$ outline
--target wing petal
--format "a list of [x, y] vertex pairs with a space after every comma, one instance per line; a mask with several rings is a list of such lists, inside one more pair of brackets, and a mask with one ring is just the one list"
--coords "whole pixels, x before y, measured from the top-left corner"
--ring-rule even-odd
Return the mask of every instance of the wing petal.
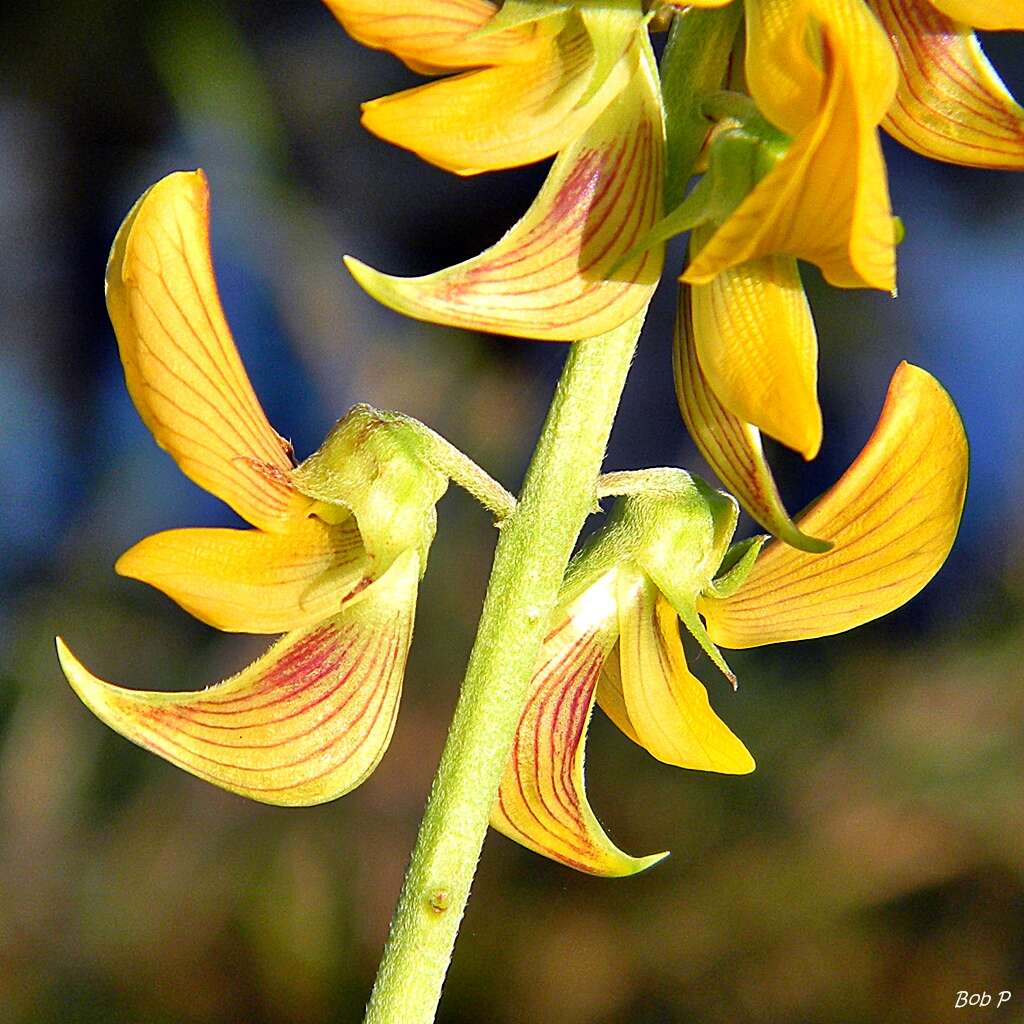
[[411, 634], [418, 581], [418, 557], [410, 552], [341, 612], [315, 626], [289, 634], [243, 672], [208, 689], [187, 693], [148, 692], [124, 689], [93, 676], [58, 638], [58, 651], [65, 674], [83, 701], [100, 719], [127, 738], [198, 777], [233, 792], [261, 802], [289, 806], [317, 804], [334, 799], [357, 786], [370, 774], [385, 752], [393, 730]]

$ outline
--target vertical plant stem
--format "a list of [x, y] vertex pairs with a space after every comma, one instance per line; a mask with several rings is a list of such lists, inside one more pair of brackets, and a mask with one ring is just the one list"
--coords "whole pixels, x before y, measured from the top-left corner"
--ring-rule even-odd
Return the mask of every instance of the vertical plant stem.
[[573, 344], [514, 512], [503, 524], [474, 647], [367, 1012], [367, 1024], [430, 1024], [434, 1015], [494, 803], [543, 638], [574, 543], [595, 502], [595, 484], [643, 318], [642, 312], [613, 332]]
[[[587, 515], [594, 509], [598, 478], [606, 444], [644, 317], [645, 310], [612, 332], [573, 344], [514, 512], [503, 521], [488, 589], [470, 661], [367, 1010], [366, 1024], [429, 1024], [433, 1021], [488, 823], [543, 638], [571, 552]], [[719, 89], [738, 24], [738, 4], [720, 10], [692, 10], [677, 18], [662, 63], [663, 92], [667, 103], [669, 160], [666, 187], [670, 203], [680, 201], [710, 126], [699, 110], [703, 97]]]

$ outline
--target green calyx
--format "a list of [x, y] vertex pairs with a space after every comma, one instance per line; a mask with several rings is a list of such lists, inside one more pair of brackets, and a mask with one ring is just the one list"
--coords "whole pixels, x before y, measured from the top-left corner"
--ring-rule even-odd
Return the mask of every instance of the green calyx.
[[556, 0], [505, 0], [500, 9], [484, 26], [476, 30], [469, 38], [476, 40], [503, 31], [542, 20], [568, 11], [573, 5], [567, 0], [560, 2]]
[[[600, 495], [621, 495], [610, 513], [606, 525], [590, 538], [568, 568], [562, 600], [570, 599], [601, 576], [626, 562], [638, 568], [655, 584], [714, 663], [734, 683], [735, 677], [708, 635], [697, 613], [697, 598], [714, 587], [716, 572], [726, 559], [738, 518], [738, 507], [734, 499], [680, 469], [657, 469], [605, 475], [601, 480]], [[757, 551], [748, 560], [745, 549], [738, 558], [744, 567], [736, 570], [737, 576], [749, 572]]]
[[790, 140], [767, 122], [748, 97], [733, 92], [721, 92], [708, 97], [701, 106], [702, 115], [718, 122], [712, 134], [707, 151], [708, 169], [685, 199], [650, 229], [648, 233], [620, 262], [687, 231], [703, 227], [707, 236], [728, 218], [753, 189], [774, 167], [787, 151]]
[[448, 487], [448, 478], [424, 459], [416, 433], [405, 424], [364, 405], [356, 405], [337, 423], [318, 450], [293, 471], [292, 480], [300, 492], [322, 503], [317, 512], [324, 519], [344, 518], [349, 512], [355, 517], [365, 547], [373, 562], [374, 577], [378, 577], [407, 549], [419, 551], [421, 567], [425, 568], [428, 549], [434, 537], [437, 521], [435, 505]]
[[762, 534], [735, 543], [730, 546], [716, 575], [701, 591], [703, 596], [721, 599], [728, 598], [737, 592], [746, 581], [765, 543], [770, 539], [768, 535]]

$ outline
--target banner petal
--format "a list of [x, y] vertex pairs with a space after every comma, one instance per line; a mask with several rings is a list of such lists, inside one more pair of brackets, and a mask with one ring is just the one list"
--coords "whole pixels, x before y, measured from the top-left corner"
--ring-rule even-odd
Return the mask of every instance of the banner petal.
[[165, 593], [193, 616], [220, 630], [249, 633], [279, 633], [310, 626], [336, 613], [350, 597], [359, 592], [371, 578], [370, 563], [354, 519], [350, 517], [334, 526], [315, 518], [299, 520], [285, 533], [273, 534], [252, 530], [216, 529], [176, 529], [148, 536], [122, 555], [115, 568], [122, 575], [150, 584]]
[[615, 572], [607, 574], [559, 613], [545, 641], [491, 819], [491, 826], [527, 848], [580, 871], [603, 876], [622, 876], [636, 873], [663, 859], [666, 853], [636, 859], [624, 853], [610, 841], [587, 802], [584, 779], [585, 738], [601, 668], [616, 638]]
[[224, 316], [214, 276], [209, 247], [209, 190], [204, 173], [173, 173], [149, 189], [132, 209], [116, 236], [107, 267], [106, 285], [107, 307], [116, 333], [128, 389], [136, 408], [158, 444], [167, 451], [189, 478], [227, 503], [248, 522], [266, 530], [279, 530], [311, 503], [296, 493], [288, 478], [293, 465], [290, 446], [270, 426], [249, 381]]
[[967, 487], [968, 445], [961, 420], [948, 394], [928, 372], [903, 362], [894, 374], [878, 424], [864, 449], [837, 484], [799, 518], [799, 528], [831, 537], [835, 546], [826, 554], [810, 555], [775, 542], [766, 546], [743, 586], [729, 599], [701, 598], [700, 608], [712, 637], [725, 647], [738, 648], [835, 634], [880, 617], [907, 602], [935, 575], [947, 556], [958, 529]]
[[191, 693], [146, 692], [124, 689], [93, 676], [58, 637], [58, 652], [65, 675], [85, 704], [105, 723], [127, 738], [198, 777], [233, 792], [261, 802], [289, 806], [317, 804], [339, 797], [364, 781], [382, 757], [393, 731], [411, 633], [418, 581], [418, 558], [411, 552], [340, 613], [311, 628], [289, 634], [243, 672], [211, 688]]
[[1014, 100], [985, 56], [975, 34], [967, 26], [946, 18], [927, 0], [869, 0], [893, 43], [901, 68], [900, 84], [883, 126], [898, 141], [926, 157], [962, 165], [1009, 170], [1024, 170], [1024, 109]]
[[360, 284], [378, 301], [407, 316], [441, 324], [541, 340], [573, 340], [599, 334], [618, 326], [645, 305], [658, 280], [663, 260], [663, 247], [636, 255], [611, 272], [617, 262], [660, 217], [663, 167], [663, 122], [656, 80], [646, 59], [631, 84], [582, 137], [558, 156], [543, 188], [528, 212], [497, 244], [475, 258], [422, 278], [402, 278], [385, 275], [349, 257], [345, 263]]

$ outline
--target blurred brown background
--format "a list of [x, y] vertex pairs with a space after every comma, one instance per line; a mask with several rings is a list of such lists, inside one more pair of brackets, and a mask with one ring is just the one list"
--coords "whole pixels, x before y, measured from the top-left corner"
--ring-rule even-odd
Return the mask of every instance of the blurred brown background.
[[[346, 277], [339, 258], [349, 251], [390, 272], [424, 273], [470, 255], [495, 240], [531, 201], [543, 167], [460, 181], [368, 136], [358, 127], [358, 102], [416, 81], [395, 59], [356, 47], [315, 0], [47, 0], [5, 9], [0, 80], [0, 1021], [12, 1024], [310, 1024], [359, 1020], [470, 645], [494, 539], [487, 517], [457, 492], [444, 499], [397, 731], [387, 758], [365, 786], [331, 806], [292, 812], [251, 804], [202, 784], [121, 740], [84, 711], [61, 678], [52, 645], [58, 631], [97, 673], [138, 687], [195, 689], [234, 671], [265, 647], [265, 639], [215, 635], [156, 593], [112, 573], [115, 556], [146, 533], [175, 526], [231, 524], [230, 512], [189, 483], [149, 438], [128, 401], [102, 300], [103, 264], [117, 224], [141, 190], [172, 169], [204, 166], [212, 180], [215, 257], [229, 320], [271, 419], [305, 456], [353, 401], [405, 410], [444, 432], [510, 486], [518, 486], [565, 348], [464, 334], [406, 321], [376, 306]], [[773, 451], [790, 505], [797, 508], [836, 478], [869, 434], [894, 365], [905, 356], [938, 374], [961, 405], [973, 443], [973, 481], [959, 547], [927, 592], [898, 614], [845, 637], [731, 655], [742, 684], [736, 696], [699, 661], [716, 705], [759, 760], [756, 774], [735, 780], [672, 770], [651, 760], [594, 713], [587, 770], [594, 808], [630, 853], [672, 848], [674, 857], [648, 874], [618, 882], [580, 876], [490, 836], [439, 1017], [445, 1024], [905, 1024], [1024, 1019], [1024, 697], [1023, 422], [1024, 178], [938, 166], [888, 146], [895, 206], [906, 222], [899, 299], [827, 290], [807, 271], [821, 337], [826, 449], [811, 467]], [[609, 468], [670, 464], [702, 470], [676, 414], [668, 367], [673, 288], [659, 292], [613, 439]], [[1024, 92], [1019, 36], [985, 40], [1011, 85]], [[957, 990], [1015, 993], [1003, 1009], [953, 1010]]]

